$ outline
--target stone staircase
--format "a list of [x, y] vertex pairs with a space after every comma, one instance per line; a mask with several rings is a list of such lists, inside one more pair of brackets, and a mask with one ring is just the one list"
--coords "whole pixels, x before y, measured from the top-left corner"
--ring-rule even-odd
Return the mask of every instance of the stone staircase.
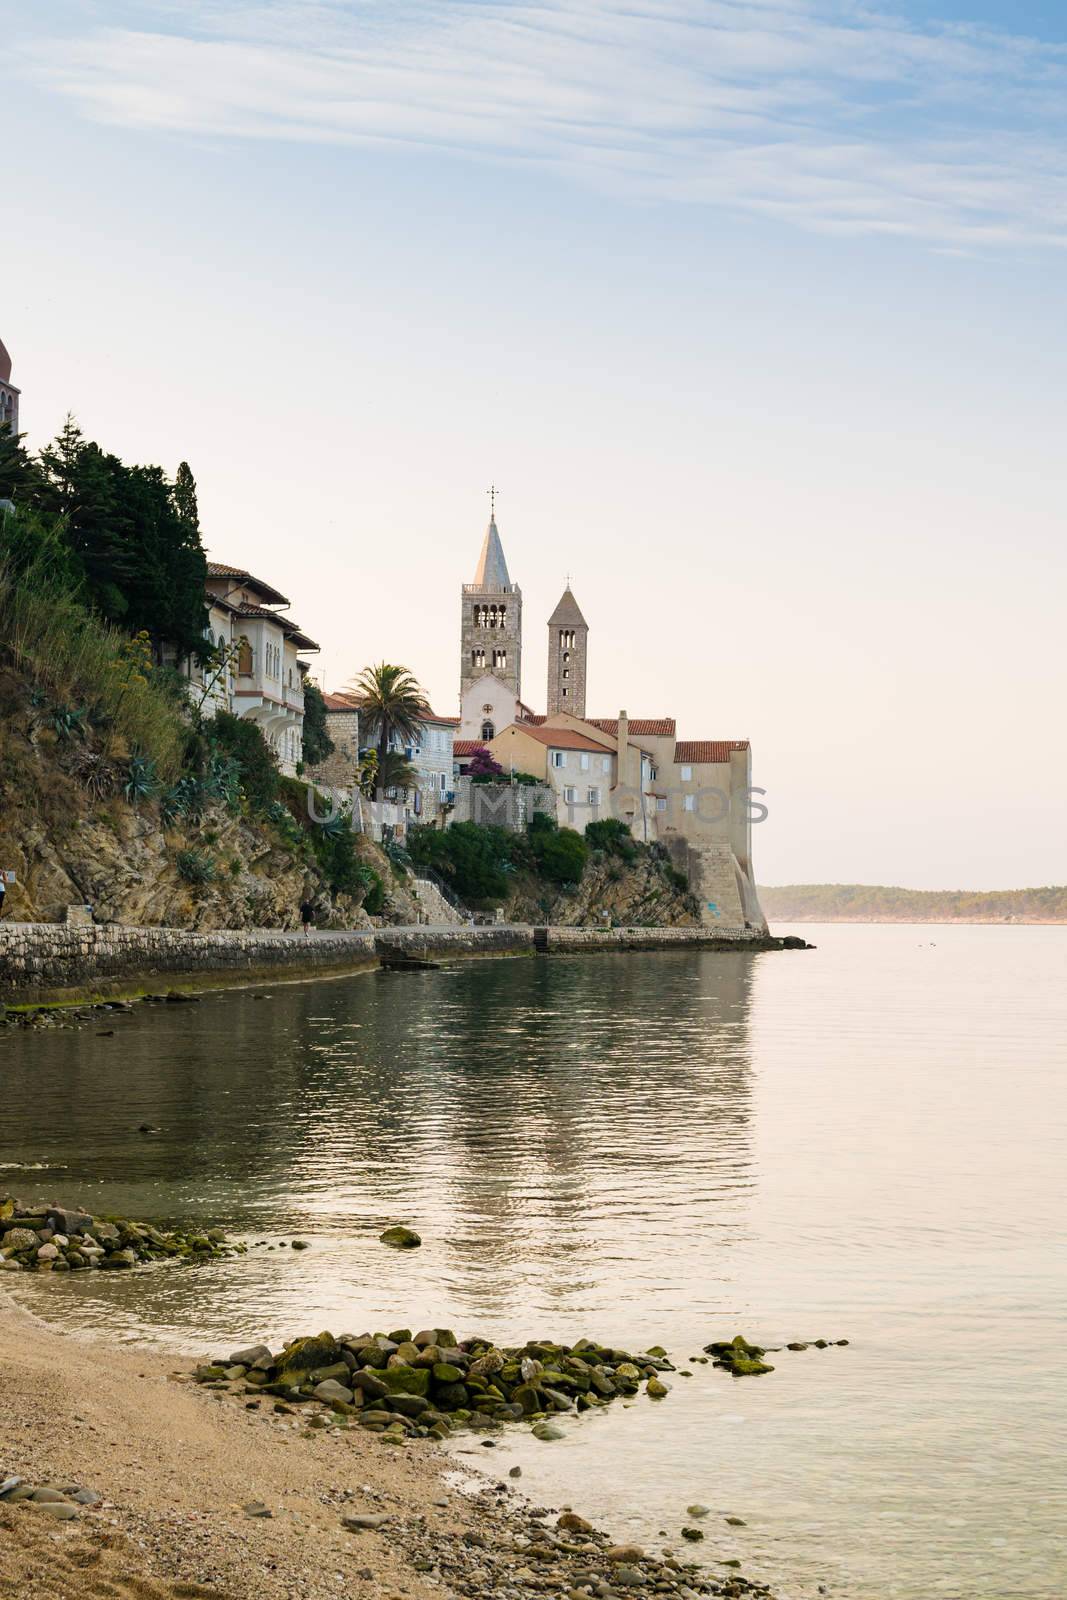
[[427, 924], [437, 926], [465, 926], [469, 920], [469, 916], [448, 900], [438, 885], [428, 878], [416, 873], [413, 878], [410, 892]]

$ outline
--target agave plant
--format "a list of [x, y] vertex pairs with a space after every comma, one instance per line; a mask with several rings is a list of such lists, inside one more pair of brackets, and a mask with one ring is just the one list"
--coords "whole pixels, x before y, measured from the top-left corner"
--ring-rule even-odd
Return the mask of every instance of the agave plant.
[[191, 776], [183, 776], [164, 791], [160, 799], [160, 817], [166, 826], [181, 817], [193, 817], [198, 816], [202, 805], [200, 780]]
[[84, 736], [84, 725], [87, 713], [85, 708], [76, 708], [58, 704], [53, 710], [49, 720], [52, 728], [60, 740], [67, 740]]
[[241, 797], [240, 768], [238, 762], [232, 757], [214, 749], [210, 755], [203, 781], [203, 792], [206, 800], [220, 801], [233, 811], [238, 805]]
[[115, 765], [98, 752], [87, 748], [78, 750], [69, 765], [70, 771], [84, 786], [91, 798], [98, 800], [105, 798], [114, 792], [118, 779], [118, 774]]
[[159, 787], [155, 764], [153, 760], [140, 754], [133, 754], [128, 764], [124, 793], [129, 804], [134, 805], [151, 798], [157, 793]]
[[176, 858], [176, 864], [179, 875], [188, 883], [197, 885], [209, 883], [216, 877], [216, 862], [204, 852], [193, 850], [184, 850], [179, 852]]

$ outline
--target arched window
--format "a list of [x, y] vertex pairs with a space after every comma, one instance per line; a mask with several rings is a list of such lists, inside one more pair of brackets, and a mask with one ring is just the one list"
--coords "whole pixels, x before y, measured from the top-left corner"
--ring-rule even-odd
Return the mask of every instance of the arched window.
[[481, 737], [483, 741], [491, 741], [495, 736], [495, 729], [494, 725], [490, 720], [483, 721], [481, 732]]
[[251, 645], [246, 636], [242, 636], [239, 642], [238, 665], [238, 671], [240, 676], [251, 676], [253, 672], [253, 653]]

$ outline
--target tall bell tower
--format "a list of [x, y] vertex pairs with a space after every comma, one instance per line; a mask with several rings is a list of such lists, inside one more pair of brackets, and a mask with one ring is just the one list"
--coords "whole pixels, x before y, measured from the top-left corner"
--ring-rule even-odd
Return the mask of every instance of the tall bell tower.
[[471, 686], [481, 677], [492, 675], [512, 691], [517, 701], [521, 696], [522, 597], [519, 586], [511, 583], [495, 518], [495, 487], [491, 492], [491, 519], [486, 530], [474, 581], [463, 585], [461, 632], [461, 701]]
[[568, 583], [567, 587], [548, 622], [549, 635], [547, 694], [547, 710], [549, 715], [561, 712], [569, 712], [584, 718], [586, 706], [588, 626]]

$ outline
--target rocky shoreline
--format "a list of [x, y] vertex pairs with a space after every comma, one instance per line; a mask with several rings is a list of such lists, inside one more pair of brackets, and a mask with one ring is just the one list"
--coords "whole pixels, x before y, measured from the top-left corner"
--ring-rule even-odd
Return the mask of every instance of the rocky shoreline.
[[0, 1271], [56, 1272], [130, 1269], [142, 1263], [164, 1260], [198, 1263], [245, 1252], [245, 1244], [228, 1241], [222, 1229], [164, 1231], [147, 1223], [121, 1218], [95, 1217], [80, 1208], [25, 1203], [12, 1196], [0, 1197]]
[[563, 1436], [550, 1419], [562, 1413], [581, 1413], [638, 1393], [642, 1383], [650, 1399], [663, 1399], [670, 1391], [659, 1375], [674, 1370], [662, 1347], [637, 1355], [583, 1338], [570, 1348], [548, 1340], [532, 1340], [520, 1347], [499, 1347], [481, 1337], [461, 1341], [448, 1329], [396, 1330], [390, 1334], [322, 1334], [293, 1341], [275, 1355], [266, 1345], [256, 1345], [196, 1366], [192, 1377], [203, 1386], [245, 1396], [253, 1408], [269, 1397], [276, 1411], [291, 1416], [294, 1407], [312, 1407], [311, 1426], [346, 1426], [350, 1420], [396, 1444], [411, 1438], [447, 1439], [457, 1427], [485, 1431], [509, 1422], [532, 1422], [534, 1435], [547, 1443]]
[[[300, 1402], [263, 1392], [275, 1372], [301, 1373], [300, 1389], [321, 1369], [291, 1364], [322, 1353], [303, 1340], [287, 1346], [288, 1360], [227, 1361], [247, 1371], [221, 1380], [138, 1348], [106, 1348], [48, 1329], [0, 1295], [0, 1595], [48, 1600], [85, 1600], [105, 1594], [132, 1600], [488, 1600], [698, 1600], [766, 1600], [768, 1589], [737, 1571], [737, 1559], [716, 1560], [709, 1532], [705, 1565], [687, 1559], [689, 1547], [652, 1551], [615, 1540], [571, 1509], [530, 1506], [515, 1489], [493, 1482], [457, 1487], [454, 1460], [431, 1433], [418, 1449], [390, 1449], [398, 1421], [409, 1439], [411, 1418], [391, 1411], [381, 1433], [318, 1397]], [[610, 1365], [628, 1389], [633, 1381], [607, 1347], [585, 1343], [576, 1355], [539, 1347], [558, 1364], [552, 1369], [537, 1355], [519, 1358], [519, 1384], [549, 1389], [545, 1374], [581, 1361], [590, 1372]], [[472, 1388], [482, 1340], [435, 1347], [468, 1360], [464, 1387]], [[426, 1360], [435, 1346], [412, 1339], [380, 1352], [388, 1364], [406, 1342]], [[504, 1423], [472, 1412], [463, 1425], [498, 1433]], [[245, 1380], [255, 1369], [266, 1378], [256, 1395]], [[362, 1361], [371, 1348], [354, 1339], [348, 1353]], [[451, 1375], [409, 1365], [440, 1385]], [[541, 1362], [541, 1372], [521, 1372], [522, 1360]]]

